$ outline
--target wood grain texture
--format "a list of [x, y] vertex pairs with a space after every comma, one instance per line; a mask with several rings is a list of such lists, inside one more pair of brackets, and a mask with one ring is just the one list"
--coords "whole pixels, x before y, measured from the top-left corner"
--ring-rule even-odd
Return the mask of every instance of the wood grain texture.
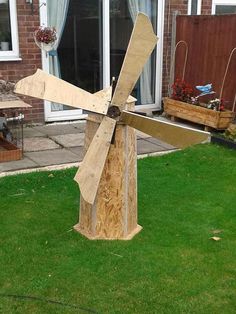
[[118, 80], [112, 100], [112, 104], [118, 106], [122, 107], [126, 102], [128, 97], [131, 93], [142, 71], [143, 67], [151, 54], [156, 44], [158, 39], [153, 30], [152, 24], [147, 16], [139, 12], [133, 30], [125, 57]]
[[15, 85], [15, 93], [21, 94], [37, 98], [66, 105], [73, 107], [78, 108], [102, 114], [106, 114], [108, 107], [108, 103], [102, 99], [84, 90], [45, 72], [39, 69], [38, 69], [36, 73], [21, 80]]
[[127, 199], [126, 203], [127, 209], [126, 208], [127, 220], [127, 234], [131, 234], [137, 226], [138, 217], [137, 208], [137, 162], [136, 158], [137, 154], [137, 148], [136, 131], [128, 126], [126, 128], [126, 136], [125, 134], [126, 142], [126, 168], [127, 166], [126, 173], [126, 177]]
[[0, 109], [4, 109], [19, 108], [28, 108], [32, 107], [32, 106], [20, 100], [16, 100], [12, 101], [11, 100], [9, 101], [4, 101], [0, 102]]
[[[95, 93], [93, 94], [97, 97], [101, 98], [106, 101], [108, 102], [112, 101], [111, 100], [112, 87], [111, 86], [107, 88], [106, 88]], [[126, 104], [129, 108], [130, 104], [132, 108], [133, 103], [137, 101], [137, 99], [130, 95], [129, 94], [128, 100], [127, 98]], [[127, 110], [129, 110], [128, 107]]]
[[21, 149], [12, 143], [8, 141], [1, 137], [1, 132], [0, 134], [0, 162], [5, 162], [10, 161], [17, 160], [21, 159], [23, 154]]
[[[81, 233], [90, 239], [122, 239], [126, 240], [130, 239], [142, 229], [137, 223], [137, 187], [136, 146], [136, 137], [135, 130], [123, 124], [118, 123], [115, 132], [115, 142], [111, 145], [102, 174], [95, 201], [92, 205], [87, 202], [81, 196], [80, 205], [80, 215], [78, 224], [74, 228]], [[100, 117], [93, 114], [88, 116], [85, 141], [85, 149], [88, 149], [90, 141], [92, 141], [100, 122]]]
[[176, 125], [172, 123], [141, 116], [131, 112], [123, 111], [121, 115], [121, 120], [130, 126], [134, 128], [170, 144], [178, 148], [184, 148], [196, 144], [208, 141], [210, 140], [210, 133], [201, 131], [186, 127]]
[[236, 114], [231, 111], [217, 111], [208, 109], [200, 106], [196, 106], [179, 101], [174, 100], [170, 98], [164, 98], [164, 111], [172, 117], [175, 117], [183, 119], [203, 125], [211, 127], [216, 129], [220, 129], [224, 130], [229, 126], [233, 119]]
[[97, 210], [96, 213], [96, 236], [99, 238], [120, 238], [124, 236], [124, 223], [125, 215], [124, 211], [125, 195], [125, 170], [125, 150], [123, 138], [124, 126], [116, 126], [115, 141], [110, 150], [104, 169], [99, 187], [98, 195], [99, 196], [96, 201]]
[[91, 143], [80, 167], [74, 179], [79, 185], [81, 193], [83, 197], [88, 203], [93, 204], [96, 196], [99, 183], [110, 146], [111, 138], [112, 138], [114, 129], [116, 124], [115, 120], [105, 116], [102, 121]]

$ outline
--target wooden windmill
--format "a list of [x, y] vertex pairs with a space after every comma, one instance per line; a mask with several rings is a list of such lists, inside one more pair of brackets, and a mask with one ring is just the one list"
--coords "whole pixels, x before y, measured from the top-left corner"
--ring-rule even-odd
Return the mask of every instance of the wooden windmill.
[[164, 122], [138, 115], [133, 112], [135, 99], [130, 95], [142, 71], [144, 65], [155, 47], [157, 40], [150, 21], [146, 15], [140, 13], [136, 20], [127, 51], [116, 86], [113, 94], [110, 89], [101, 91], [95, 94], [91, 94], [58, 78], [39, 70], [33, 75], [21, 80], [16, 85], [14, 92], [87, 110], [91, 113], [88, 115], [85, 139], [85, 145], [86, 153], [82, 163], [74, 179], [78, 182], [81, 192], [80, 213], [79, 222], [74, 228], [90, 239], [130, 239], [142, 229], [137, 223], [137, 185], [136, 162], [136, 142], [135, 129], [165, 141], [177, 147], [182, 148], [208, 140], [208, 133], [178, 126], [171, 123]]

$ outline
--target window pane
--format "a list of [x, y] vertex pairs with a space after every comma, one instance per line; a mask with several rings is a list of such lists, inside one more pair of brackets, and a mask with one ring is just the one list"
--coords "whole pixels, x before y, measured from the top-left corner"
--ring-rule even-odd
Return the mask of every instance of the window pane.
[[10, 17], [10, 12], [9, 5], [8, 1], [2, 1], [0, 4], [0, 50], [3, 51], [7, 51], [12, 50], [11, 36]]
[[[142, 12], [148, 15], [152, 22], [154, 27], [154, 31], [156, 32], [157, 8], [157, 0], [137, 1], [139, 0], [110, 0], [110, 58], [111, 70], [110, 68], [111, 77], [115, 76], [117, 80], [121, 68], [135, 20], [138, 12]], [[146, 64], [139, 80], [136, 85], [132, 94], [137, 100], [137, 104], [153, 104], [155, 100], [155, 51]]]
[[[103, 64], [102, 55], [102, 5], [101, 1], [87, 0], [70, 0], [65, 26], [58, 49], [58, 53], [60, 65], [61, 78], [81, 88], [93, 93], [101, 89], [102, 89], [102, 62]], [[70, 107], [53, 105], [51, 110], [56, 111], [60, 110], [75, 109]]]
[[236, 5], [216, 5], [216, 14], [225, 14], [236, 13]]
[[191, 15], [196, 15], [197, 13], [198, 0], [192, 0], [191, 7]]
[[90, 92], [95, 92], [102, 88], [102, 35], [101, 12], [101, 1], [85, 0], [71, 0], [69, 6], [65, 27], [61, 40], [58, 51], [61, 69], [62, 78]]

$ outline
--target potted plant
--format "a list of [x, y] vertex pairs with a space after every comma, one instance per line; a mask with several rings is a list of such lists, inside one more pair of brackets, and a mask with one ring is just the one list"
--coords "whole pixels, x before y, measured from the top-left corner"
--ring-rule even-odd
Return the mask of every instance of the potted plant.
[[10, 35], [9, 31], [0, 31], [0, 50], [3, 51], [8, 51], [10, 46]]
[[225, 130], [229, 125], [232, 121], [234, 117], [234, 112], [224, 109], [223, 101], [218, 99], [213, 99], [207, 103], [201, 103], [199, 99], [201, 96], [214, 93], [209, 87], [212, 84], [208, 84], [205, 86], [198, 86], [199, 90], [206, 88], [208, 86], [209, 92], [202, 92], [199, 96], [194, 96], [194, 90], [191, 85], [179, 79], [178, 78], [172, 86], [172, 93], [171, 97], [164, 98], [164, 109], [165, 113], [172, 117], [172, 121], [176, 118], [180, 118], [185, 120], [204, 125], [206, 130], [210, 128], [221, 130]]

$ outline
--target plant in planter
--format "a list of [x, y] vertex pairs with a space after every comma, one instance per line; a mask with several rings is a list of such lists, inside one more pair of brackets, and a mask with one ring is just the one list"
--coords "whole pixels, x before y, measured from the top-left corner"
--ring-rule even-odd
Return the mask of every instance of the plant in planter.
[[177, 79], [172, 86], [173, 93], [170, 98], [164, 98], [164, 111], [174, 120], [176, 117], [193, 122], [204, 125], [207, 131], [210, 127], [215, 129], [224, 130], [227, 128], [232, 121], [235, 113], [224, 109], [223, 101], [216, 98], [210, 101], [206, 104], [200, 102], [199, 99], [202, 96], [216, 93], [212, 91], [212, 84], [208, 84], [204, 86], [197, 86], [197, 89], [201, 91], [201, 94], [197, 96], [194, 96], [194, 91], [191, 85], [181, 80]]
[[173, 99], [178, 100], [183, 102], [192, 103], [193, 94], [193, 90], [192, 86], [184, 81], [180, 80], [181, 79], [176, 79], [175, 83], [172, 85], [172, 89], [173, 91], [171, 97]]

